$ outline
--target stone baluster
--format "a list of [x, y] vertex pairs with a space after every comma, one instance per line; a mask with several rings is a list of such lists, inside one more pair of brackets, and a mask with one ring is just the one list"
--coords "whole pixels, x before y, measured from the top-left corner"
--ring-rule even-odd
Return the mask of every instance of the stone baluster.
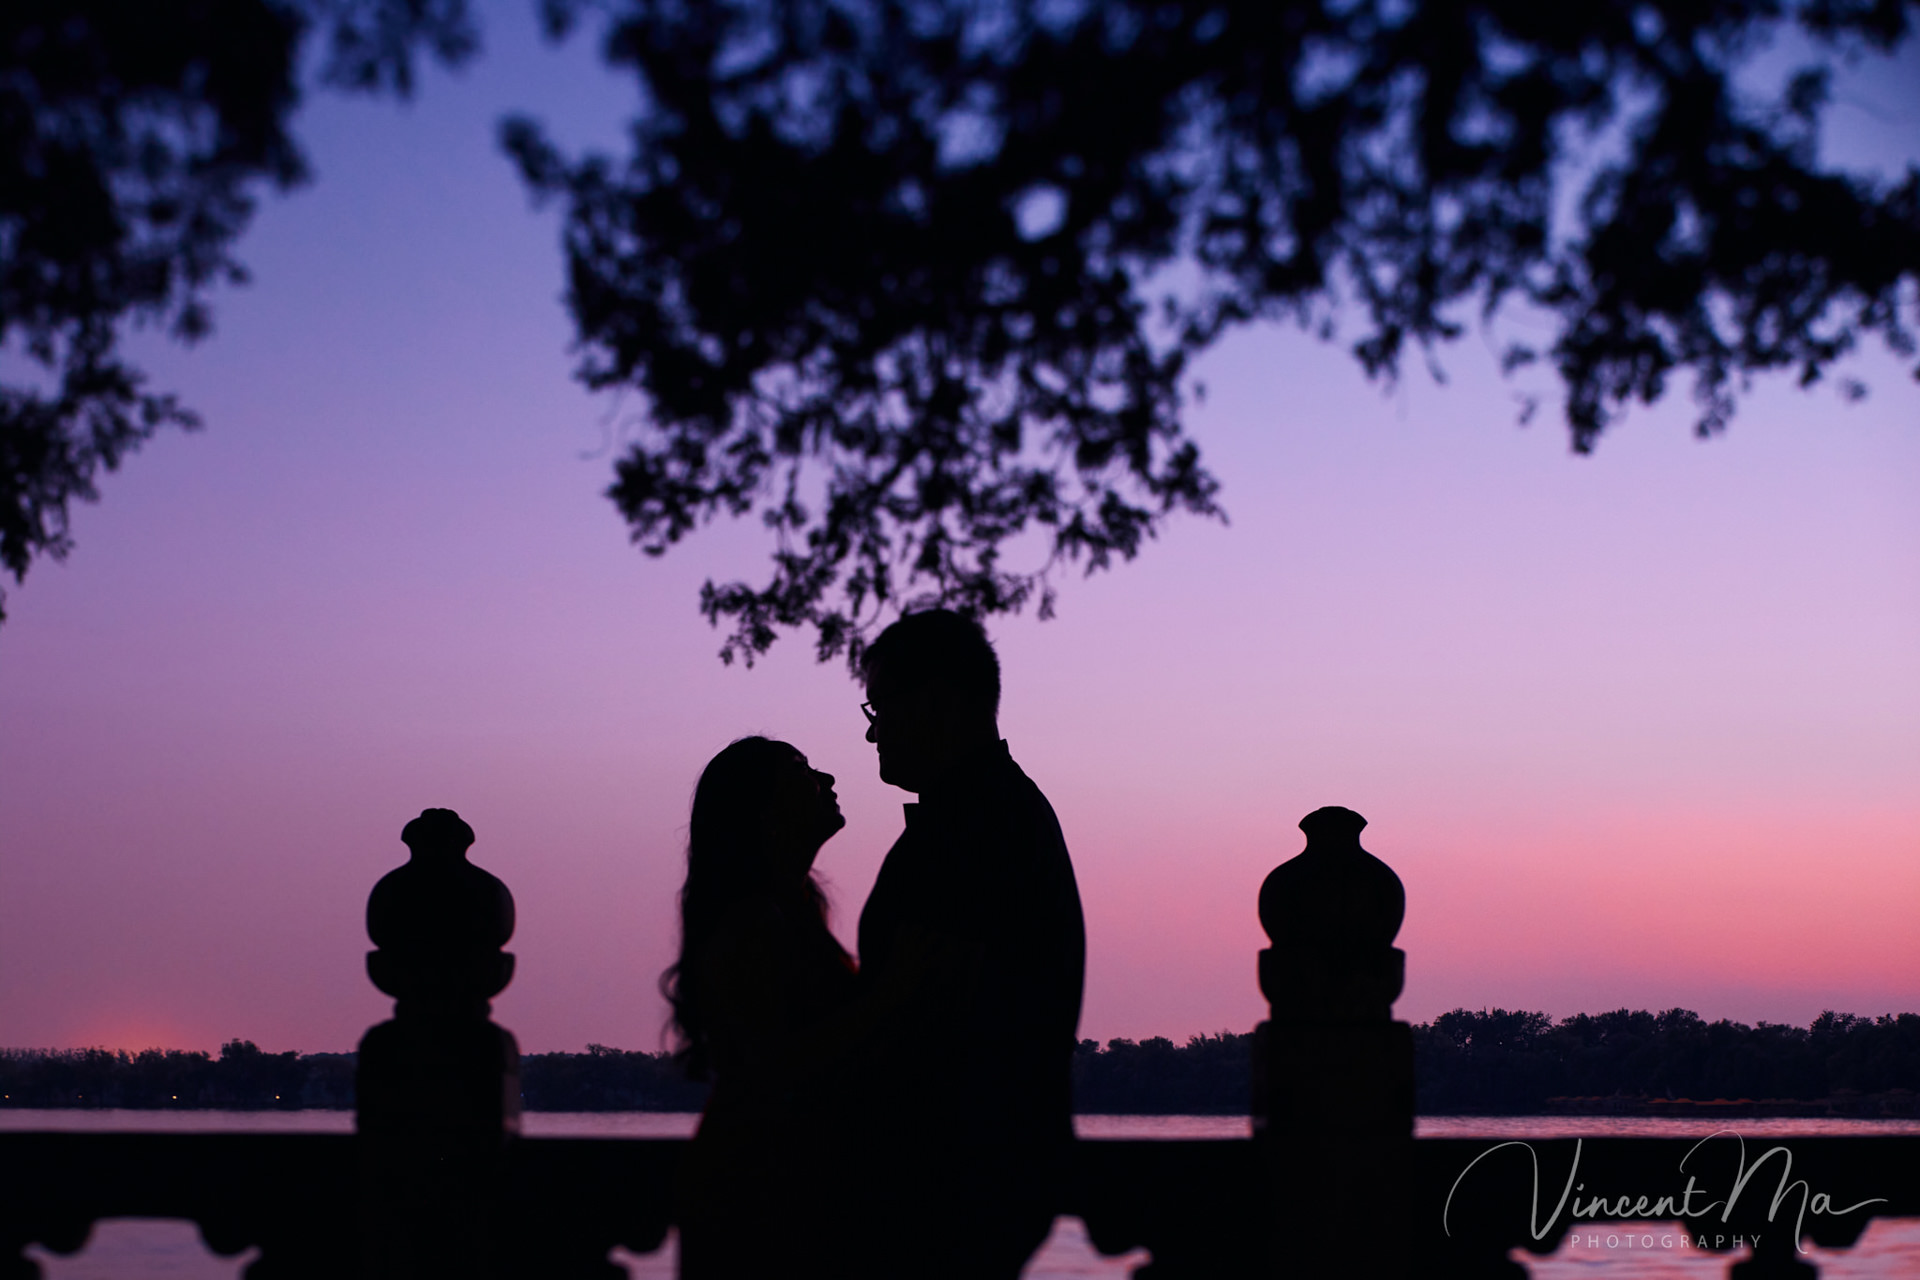
[[1349, 809], [1327, 806], [1301, 820], [1307, 849], [1271, 872], [1259, 892], [1259, 918], [1273, 945], [1259, 956], [1259, 981], [1272, 1010], [1270, 1020], [1255, 1029], [1254, 1108], [1255, 1137], [1264, 1148], [1273, 1203], [1270, 1275], [1405, 1277], [1410, 1273], [1407, 1221], [1414, 1106], [1413, 1053], [1410, 1027], [1391, 1018], [1391, 1006], [1403, 988], [1405, 953], [1391, 945], [1404, 917], [1405, 897], [1399, 877], [1358, 843], [1365, 819]]
[[396, 999], [394, 1018], [371, 1028], [360, 1042], [356, 1078], [356, 1116], [361, 1168], [360, 1227], [364, 1274], [379, 1280], [417, 1280], [442, 1276], [478, 1280], [506, 1274], [504, 1232], [507, 1147], [519, 1125], [518, 1046], [510, 1033], [490, 1021], [490, 1000], [512, 979], [514, 956], [501, 952], [514, 928], [513, 898], [501, 880], [465, 860], [475, 833], [450, 809], [427, 809], [401, 831], [412, 858], [377, 882], [368, 902], [367, 929], [376, 948], [366, 958], [373, 985]]

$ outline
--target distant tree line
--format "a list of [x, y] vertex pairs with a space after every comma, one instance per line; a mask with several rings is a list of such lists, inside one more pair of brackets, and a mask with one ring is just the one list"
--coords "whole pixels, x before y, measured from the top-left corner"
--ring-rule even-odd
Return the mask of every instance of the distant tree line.
[[[1600, 1109], [1641, 1099], [1845, 1101], [1849, 1096], [1907, 1098], [1920, 1090], [1920, 1013], [1866, 1018], [1826, 1012], [1805, 1028], [1769, 1023], [1706, 1022], [1690, 1010], [1618, 1011], [1553, 1020], [1544, 1013], [1457, 1009], [1413, 1028], [1420, 1114], [1533, 1114], [1555, 1110]], [[343, 1109], [352, 1107], [354, 1054], [267, 1054], [250, 1042], [235, 1039], [213, 1054], [172, 1050], [0, 1050], [0, 1107]], [[1250, 1095], [1252, 1035], [1223, 1033], [1190, 1037], [1183, 1046], [1163, 1037], [1079, 1041], [1072, 1063], [1076, 1108], [1082, 1114], [1244, 1114]], [[532, 1054], [521, 1057], [522, 1102], [529, 1111], [693, 1111], [703, 1107], [708, 1086], [688, 1080], [670, 1054], [620, 1050], [593, 1043], [585, 1052]]]
[[[351, 1109], [354, 1104], [354, 1053], [265, 1053], [251, 1042], [235, 1040], [223, 1045], [217, 1057], [206, 1052], [152, 1049], [136, 1053], [95, 1048], [67, 1050], [0, 1050], [0, 1107], [33, 1108], [232, 1109], [248, 1110]], [[522, 1103], [529, 1111], [698, 1111], [705, 1103], [707, 1086], [688, 1081], [669, 1053], [623, 1052], [595, 1044], [584, 1053], [524, 1054], [521, 1060]]]
[[1223, 1033], [1191, 1037], [1183, 1047], [1164, 1037], [1151, 1037], [1136, 1043], [1129, 1039], [1109, 1039], [1104, 1049], [1093, 1038], [1080, 1041], [1072, 1062], [1075, 1110], [1082, 1114], [1246, 1114], [1250, 1098], [1252, 1034]]
[[1920, 1014], [1868, 1018], [1825, 1011], [1806, 1028], [1762, 1022], [1755, 1026], [1724, 1020], [1708, 1023], [1692, 1011], [1676, 1008], [1656, 1014], [1644, 1010], [1572, 1015], [1556, 1023], [1543, 1013], [1497, 1009], [1475, 1012], [1460, 1008], [1414, 1028], [1419, 1111], [1423, 1114], [1532, 1114], [1551, 1109], [1583, 1110], [1602, 1099], [1793, 1100], [1810, 1102], [1920, 1088]]
[[558, 1052], [522, 1055], [520, 1069], [523, 1108], [535, 1111], [698, 1111], [704, 1107], [709, 1087], [703, 1082], [691, 1081], [671, 1054], [621, 1050], [591, 1043], [584, 1054]]
[[234, 1040], [223, 1045], [217, 1057], [205, 1052], [151, 1049], [136, 1053], [95, 1048], [68, 1050], [0, 1050], [0, 1106], [41, 1108], [234, 1109], [345, 1109], [353, 1106], [354, 1055], [347, 1053], [265, 1053], [250, 1041]]

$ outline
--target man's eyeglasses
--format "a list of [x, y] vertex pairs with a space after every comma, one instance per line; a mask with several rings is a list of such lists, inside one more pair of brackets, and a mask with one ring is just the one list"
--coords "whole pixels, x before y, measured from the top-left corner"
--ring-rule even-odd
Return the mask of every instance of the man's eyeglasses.
[[860, 708], [865, 716], [870, 725], [877, 721], [878, 715], [871, 702], [867, 701], [860, 704]]

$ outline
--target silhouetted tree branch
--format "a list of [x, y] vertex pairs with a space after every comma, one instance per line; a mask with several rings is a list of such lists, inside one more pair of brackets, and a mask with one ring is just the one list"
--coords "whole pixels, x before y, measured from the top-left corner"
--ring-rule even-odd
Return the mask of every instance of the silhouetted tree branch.
[[[1509, 303], [1548, 314], [1556, 335], [1543, 349], [1512, 344], [1505, 367], [1550, 359], [1562, 382], [1573, 448], [1585, 452], [1628, 403], [1657, 401], [1676, 372], [1692, 374], [1701, 434], [1722, 430], [1749, 375], [1787, 367], [1811, 383], [1867, 332], [1912, 355], [1900, 289], [1920, 276], [1920, 175], [1893, 186], [1816, 168], [1814, 146], [1827, 72], [1809, 67], [1775, 101], [1747, 101], [1735, 76], [1767, 40], [1797, 29], [1822, 56], [1897, 46], [1915, 11], [1902, 0], [1715, 0], [1662, 4], [1413, 3], [970, 0], [548, 0], [556, 33], [591, 9], [607, 19], [606, 58], [638, 78], [644, 97], [627, 157], [566, 156], [528, 119], [509, 120], [502, 136], [534, 194], [564, 201], [570, 294], [587, 386], [640, 392], [639, 420], [610, 492], [643, 549], [657, 556], [714, 516], [757, 513], [778, 540], [771, 580], [706, 585], [702, 610], [732, 627], [721, 656], [753, 659], [785, 628], [811, 626], [820, 658], [851, 649], [883, 608], [926, 597], [981, 614], [1052, 603], [1051, 572], [1130, 559], [1172, 511], [1218, 515], [1217, 486], [1181, 427], [1182, 381], [1192, 357], [1236, 324], [1289, 316], [1331, 335], [1336, 311], [1349, 304], [1365, 326], [1351, 350], [1371, 376], [1393, 378], [1410, 344], [1428, 352]], [[1033, 569], [1008, 567], [1008, 551], [1029, 551]]]
[[97, 498], [96, 478], [164, 426], [195, 427], [197, 417], [173, 396], [155, 391], [117, 352], [126, 325], [159, 325], [181, 341], [193, 342], [210, 332], [209, 289], [246, 279], [231, 251], [262, 187], [289, 188], [305, 178], [304, 160], [286, 125], [299, 97], [296, 76], [302, 39], [320, 29], [330, 42], [321, 77], [339, 88], [407, 93], [416, 46], [448, 62], [470, 54], [478, 40], [461, 0], [313, 0], [307, 4], [249, 0], [11, 0], [0, 12], [0, 355], [9, 365], [0, 385], [0, 564], [20, 582], [34, 556], [68, 553], [70, 503]]
[[[1821, 59], [1895, 48], [1910, 33], [1913, 0], [1700, 0], [1687, 4], [1373, 3], [1043, 3], [1039, 0], [541, 0], [554, 34], [600, 10], [611, 63], [638, 76], [646, 98], [627, 158], [566, 157], [525, 118], [505, 123], [502, 137], [535, 194], [564, 200], [570, 293], [588, 385], [639, 392], [639, 424], [610, 491], [643, 548], [657, 555], [714, 516], [757, 513], [778, 540], [771, 580], [706, 585], [702, 610], [732, 627], [722, 656], [753, 659], [785, 628], [812, 627], [819, 656], [850, 652], [883, 611], [924, 598], [983, 613], [1053, 606], [1053, 573], [1131, 559], [1174, 511], [1219, 516], [1218, 487], [1181, 423], [1190, 360], [1234, 325], [1288, 316], [1330, 335], [1344, 307], [1365, 325], [1351, 349], [1371, 376], [1394, 378], [1410, 343], [1427, 354], [1509, 303], [1551, 317], [1553, 341], [1507, 348], [1507, 369], [1547, 359], [1561, 377], [1573, 447], [1584, 452], [1627, 404], [1656, 402], [1678, 372], [1692, 375], [1703, 434], [1723, 429], [1746, 378], [1786, 368], [1810, 384], [1870, 332], [1907, 357], [1920, 257], [1920, 173], [1893, 185], [1818, 168], [1813, 149], [1828, 73], [1809, 66], [1770, 102], [1745, 99], [1736, 77], [1767, 39], [1797, 31]], [[20, 581], [34, 556], [66, 554], [69, 504], [158, 429], [197, 421], [119, 356], [126, 325], [154, 324], [189, 342], [208, 332], [210, 288], [245, 278], [231, 251], [261, 188], [298, 183], [305, 168], [288, 128], [303, 40], [324, 33], [323, 81], [350, 90], [409, 92], [415, 52], [455, 62], [478, 47], [465, 0], [22, 0], [0, 12], [0, 401], [0, 563]]]

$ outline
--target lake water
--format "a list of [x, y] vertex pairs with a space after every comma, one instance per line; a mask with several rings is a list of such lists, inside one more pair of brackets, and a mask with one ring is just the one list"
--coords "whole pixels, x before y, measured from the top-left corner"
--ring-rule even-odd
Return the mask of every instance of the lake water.
[[[65, 1258], [32, 1244], [26, 1253], [40, 1263], [46, 1280], [235, 1280], [254, 1252], [223, 1260], [205, 1249], [193, 1224], [177, 1220], [115, 1219], [99, 1222], [85, 1250]], [[1509, 1138], [1704, 1136], [1730, 1128], [1749, 1138], [1843, 1135], [1920, 1135], [1920, 1120], [1875, 1121], [1822, 1118], [1737, 1119], [1733, 1120], [1563, 1116], [1559, 1117], [1420, 1117], [1419, 1136]], [[341, 1111], [262, 1112], [0, 1109], [0, 1131], [350, 1133], [353, 1113]], [[1518, 1255], [1537, 1280], [1718, 1280], [1743, 1253], [1715, 1255], [1662, 1246], [1679, 1238], [1671, 1224], [1639, 1222], [1614, 1248], [1576, 1249], [1569, 1245], [1544, 1260]], [[1913, 1280], [1920, 1275], [1920, 1219], [1875, 1219], [1852, 1250], [1810, 1252], [1823, 1280]], [[1027, 1280], [1119, 1280], [1148, 1258], [1144, 1250], [1106, 1258], [1094, 1251], [1079, 1220], [1063, 1217], [1024, 1273]], [[530, 1137], [689, 1137], [699, 1117], [689, 1113], [535, 1113], [525, 1114], [522, 1130]], [[1230, 1116], [1079, 1116], [1075, 1128], [1085, 1138], [1193, 1139], [1250, 1137], [1249, 1120]], [[629, 1280], [674, 1280], [675, 1246], [670, 1236], [665, 1249], [644, 1256], [615, 1249], [612, 1259], [628, 1268]]]

